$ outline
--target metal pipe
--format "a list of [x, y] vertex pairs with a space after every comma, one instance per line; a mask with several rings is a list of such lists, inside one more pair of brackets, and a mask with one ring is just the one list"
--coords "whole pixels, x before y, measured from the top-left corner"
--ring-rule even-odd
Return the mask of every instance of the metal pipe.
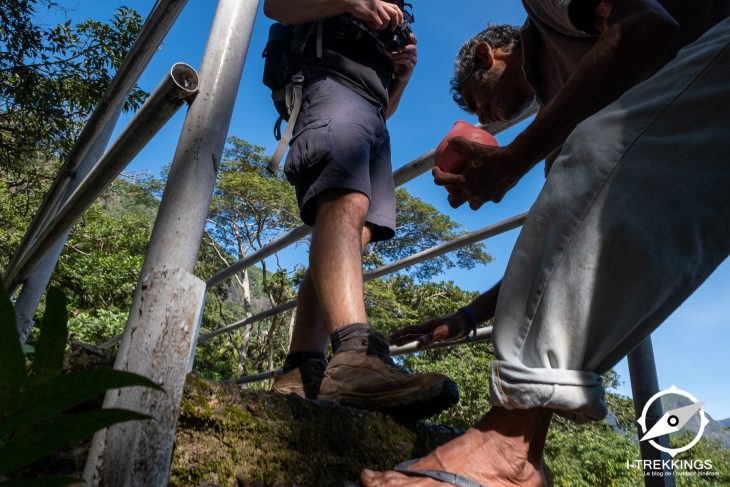
[[198, 76], [194, 69], [186, 64], [176, 63], [163, 79], [119, 137], [83, 180], [78, 185], [34, 244], [17, 264], [16, 268], [8, 274], [8, 287], [23, 280], [26, 275], [31, 272], [35, 263], [42, 259], [47, 251], [53, 247], [60, 238], [67, 234], [75, 223], [106, 188], [124, 169], [185, 102], [190, 100], [198, 91]]
[[249, 376], [244, 376], [239, 378], [234, 381], [227, 381], [230, 382], [234, 382], [237, 384], [244, 384], [256, 382], [269, 379], [282, 374], [283, 372], [283, 368], [278, 368], [273, 370]]
[[[400, 346], [390, 345], [390, 355], [393, 356], [403, 355], [416, 352], [421, 352], [434, 349], [446, 348], [459, 345], [480, 342], [489, 340], [492, 335], [492, 326], [477, 329], [476, 337], [468, 338], [464, 337], [459, 339], [449, 341], [439, 342], [423, 347], [418, 348], [418, 342], [414, 341], [399, 347]], [[279, 375], [283, 374], [283, 368], [277, 368], [277, 369], [241, 377], [232, 382], [239, 384], [246, 384], [266, 380]]]
[[[637, 419], [642, 416], [644, 406], [659, 390], [658, 380], [651, 336], [648, 336], [633, 350], [627, 355], [628, 361], [634, 408]], [[674, 475], [670, 460], [673, 460], [667, 453], [659, 451], [647, 442], [639, 442], [641, 456], [643, 460], [661, 461], [662, 467], [662, 476], [651, 475], [651, 472], [645, 472], [644, 481], [646, 487], [675, 487]], [[647, 426], [655, 424], [663, 415], [663, 408], [659, 400], [652, 403], [647, 413]], [[667, 434], [654, 439], [662, 446], [669, 448], [669, 438]], [[644, 434], [637, 422], [639, 438]]]
[[205, 283], [192, 274], [199, 249], [219, 166], [225, 143], [259, 4], [258, 0], [220, 0], [209, 36], [200, 72], [200, 90], [185, 119], [155, 222], [130, 314], [115, 362], [115, 369], [136, 372], [164, 385], [166, 394], [152, 393], [133, 388], [110, 391], [105, 395], [104, 408], [117, 407], [151, 414], [156, 421], [117, 425], [99, 431], [93, 439], [83, 476], [88, 486], [113, 485], [162, 487], [167, 485], [177, 419], [188, 368], [195, 349], [195, 339], [205, 296]]
[[[25, 343], [35, 324], [34, 315], [51, 278], [57, 262], [64, 249], [68, 234], [57, 240], [46, 254], [37, 264], [27, 278], [22, 283], [22, 288], [17, 297], [14, 308], [17, 327], [21, 343]], [[85, 171], [103, 155], [121, 112], [121, 106], [119, 112], [109, 121], [92, 146], [86, 153], [84, 158], [79, 169]], [[54, 208], [54, 213], [58, 208]]]
[[368, 281], [384, 275], [390, 274], [402, 269], [439, 256], [449, 252], [486, 239], [519, 227], [522, 225], [528, 213], [523, 213], [489, 226], [463, 235], [452, 240], [409, 256], [400, 260], [380, 267], [364, 274], [364, 280]]
[[261, 261], [293, 243], [307, 236], [313, 229], [305, 225], [301, 225], [268, 243], [263, 247], [255, 252], [250, 254], [217, 273], [208, 279], [206, 283], [207, 287], [211, 288], [223, 282], [237, 273]]
[[260, 313], [242, 320], [202, 335], [201, 334], [198, 340], [198, 344], [220, 335], [259, 321], [286, 311], [293, 309], [297, 306], [297, 300], [295, 299], [282, 304]]
[[477, 328], [476, 336], [467, 338], [465, 337], [448, 341], [434, 343], [425, 347], [418, 347], [418, 342], [414, 341], [399, 347], [394, 345], [390, 346], [390, 352], [391, 356], [395, 356], [435, 349], [446, 348], [467, 343], [472, 343], [484, 341], [491, 339], [493, 329], [492, 325], [487, 327]]
[[[363, 274], [363, 281], [367, 282], [387, 274], [393, 273], [404, 268], [432, 258], [508, 231], [521, 226], [527, 214], [523, 213], [476, 231], [468, 233], [450, 241], [404, 258], [398, 261], [378, 268]], [[250, 317], [202, 335], [198, 339], [199, 344], [214, 337], [262, 320], [274, 315], [294, 308], [298, 304], [296, 299]], [[118, 337], [101, 345], [102, 349], [110, 346], [118, 341]]]
[[[187, 2], [187, 0], [158, 0], [146, 20], [137, 39], [114, 76], [94, 111], [89, 118], [70, 153], [46, 195], [15, 254], [7, 267], [8, 273], [17, 274], [17, 265], [43, 230], [46, 222], [54, 216], [54, 209], [59, 207], [69, 192], [75, 188], [73, 181], [87, 173], [90, 168], [87, 163], [94, 164], [95, 160], [87, 161], [87, 154], [101, 134], [109, 129], [121, 111], [128, 96]], [[10, 280], [5, 278], [7, 293], [12, 294], [19, 283], [15, 281], [12, 287], [7, 285]]]

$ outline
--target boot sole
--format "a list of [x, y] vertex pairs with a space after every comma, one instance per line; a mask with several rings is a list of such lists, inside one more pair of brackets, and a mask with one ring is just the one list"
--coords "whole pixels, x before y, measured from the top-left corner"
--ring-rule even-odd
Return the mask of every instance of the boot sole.
[[410, 419], [423, 419], [434, 415], [455, 405], [459, 398], [457, 383], [449, 379], [443, 381], [433, 383], [425, 388], [418, 388], [404, 395], [402, 389], [379, 393], [375, 392], [361, 393], [350, 391], [337, 394], [319, 395], [317, 399], [332, 401], [341, 405], [379, 412], [401, 418]]

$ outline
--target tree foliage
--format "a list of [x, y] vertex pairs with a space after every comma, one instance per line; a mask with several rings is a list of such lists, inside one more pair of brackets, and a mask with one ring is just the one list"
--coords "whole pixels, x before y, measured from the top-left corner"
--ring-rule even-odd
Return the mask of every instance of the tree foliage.
[[[48, 0], [7, 0], [0, 3], [0, 168], [19, 170], [32, 159], [62, 158], [70, 150], [82, 123], [97, 103], [139, 32], [142, 24], [142, 17], [135, 11], [125, 7], [119, 8], [109, 23], [89, 20], [73, 25], [71, 18], [53, 27], [42, 25], [36, 18], [40, 10], [51, 10], [56, 14], [64, 14], [55, 2]], [[139, 107], [146, 93], [136, 87], [127, 101], [126, 109]]]
[[[451, 240], [465, 233], [462, 226], [438, 210], [432, 205], [412, 195], [406, 189], [400, 188], [396, 190], [397, 213], [396, 217], [397, 223], [396, 238], [371, 244], [364, 258], [365, 267], [370, 268], [392, 262]], [[491, 262], [491, 256], [485, 252], [484, 244], [476, 243], [432, 259], [408, 268], [408, 274], [423, 282], [453, 268], [470, 269], [477, 265]]]

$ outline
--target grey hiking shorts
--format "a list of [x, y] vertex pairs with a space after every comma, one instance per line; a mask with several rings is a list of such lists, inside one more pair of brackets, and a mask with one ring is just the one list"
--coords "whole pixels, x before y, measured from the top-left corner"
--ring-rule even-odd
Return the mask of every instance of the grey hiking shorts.
[[372, 231], [372, 241], [391, 239], [395, 232], [395, 191], [390, 156], [390, 139], [382, 109], [333, 79], [325, 78], [306, 86], [304, 90], [301, 111], [297, 120], [284, 170], [288, 180], [295, 188], [302, 221], [309, 226], [314, 225], [316, 214], [316, 197], [323, 192], [334, 189], [342, 189], [356, 191], [364, 194], [369, 198], [370, 204], [366, 220]]

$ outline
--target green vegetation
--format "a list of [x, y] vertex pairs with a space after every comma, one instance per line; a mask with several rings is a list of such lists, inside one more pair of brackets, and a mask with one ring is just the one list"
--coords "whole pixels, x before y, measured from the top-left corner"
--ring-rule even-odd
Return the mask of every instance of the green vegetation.
[[188, 379], [179, 422], [176, 452], [173, 458], [170, 484], [174, 486], [193, 486], [208, 483], [223, 485], [264, 485], [341, 486], [344, 479], [355, 480], [363, 467], [388, 469], [393, 463], [420, 456], [455, 436], [457, 432], [447, 428], [433, 428], [426, 425], [404, 425], [382, 414], [362, 411], [288, 397], [241, 389], [232, 385], [212, 384], [191, 374]]
[[[0, 170], [25, 172], [29, 161], [61, 156], [70, 150], [83, 122], [97, 103], [141, 28], [142, 18], [138, 13], [125, 7], [119, 8], [109, 24], [89, 19], [73, 26], [71, 19], [53, 27], [44, 25], [36, 20], [37, 13], [47, 10], [64, 13], [54, 0], [12, 0], [0, 2], [0, 102]], [[127, 103], [128, 110], [140, 106], [145, 94], [141, 89], [134, 89]], [[36, 172], [33, 177], [44, 177]]]
[[[12, 306], [3, 289], [0, 298], [0, 476], [9, 474], [59, 450], [66, 445], [87, 437], [99, 430], [124, 421], [150, 419], [147, 415], [121, 409], [95, 409], [78, 412], [70, 411], [75, 407], [111, 389], [133, 386], [141, 386], [163, 391], [158, 385], [139, 375], [110, 369], [91, 369], [62, 375], [61, 371], [67, 339], [67, 317], [65, 297], [59, 289], [54, 288], [49, 291], [44, 315], [39, 327], [40, 331], [30, 367], [26, 370], [26, 361], [19, 339]], [[43, 485], [68, 485], [76, 483], [78, 479], [67, 477], [43, 478]], [[16, 479], [0, 485], [15, 485], [21, 481]]]
[[[51, 0], [0, 3], [0, 227], [0, 270], [7, 265], [69, 148], [140, 28], [142, 19], [136, 12], [122, 7], [108, 23], [89, 20], [73, 26], [70, 20], [52, 28], [35, 23], [34, 12], [40, 8], [57, 8]], [[51, 283], [67, 296], [69, 339], [99, 345], [123, 330], [146, 250], [165, 176], [130, 174], [116, 181], [73, 228]], [[60, 355], [67, 339], [59, 294], [50, 292], [38, 315], [40, 325], [24, 350], [34, 359], [29, 375], [11, 318], [13, 313], [5, 299], [0, 345], [0, 474], [32, 460], [15, 452], [48, 453], [33, 442], [55, 448], [59, 445], [33, 436], [39, 424], [69, 424], [77, 414], [66, 411], [82, 397], [60, 392], [72, 380], [85, 385], [84, 398], [128, 381], [104, 372], [86, 372], [77, 376], [58, 376]], [[293, 190], [281, 174], [271, 175], [263, 170], [268, 160], [263, 148], [231, 136], [225, 152], [195, 273], [203, 278], [261, 248], [267, 242], [300, 225]], [[625, 397], [607, 396], [612, 420], [579, 426], [556, 417], [548, 438], [546, 463], [554, 486], [632, 486], [641, 483], [638, 471], [625, 468], [625, 462], [639, 458], [632, 405]], [[366, 303], [373, 326], [386, 334], [396, 328], [452, 313], [476, 296], [443, 279], [448, 269], [468, 269], [491, 261], [484, 245], [474, 245], [411, 268], [405, 272], [366, 284]], [[295, 455], [306, 437], [321, 434], [326, 425], [305, 415], [295, 422], [267, 417], [265, 408], [278, 408], [284, 399], [272, 399], [259, 392], [268, 385], [259, 382], [248, 391], [230, 390], [237, 399], [229, 404], [213, 404], [193, 392], [183, 405], [181, 425], [200, 425], [234, 444], [230, 432], [244, 433], [256, 447], [293, 448], [291, 462], [269, 466], [264, 455], [251, 470], [256, 480], [275, 481], [278, 468], [303, 469], [312, 459], [308, 452]], [[195, 370], [199, 376], [220, 381], [280, 366], [289, 342], [293, 316], [290, 311], [204, 342], [197, 351]], [[293, 299], [304, 269], [286, 269], [274, 257], [208, 291], [201, 334], [225, 326]], [[460, 404], [432, 421], [466, 429], [488, 409], [488, 379], [494, 354], [490, 344], [480, 344], [414, 354], [401, 360], [412, 371], [441, 371], [458, 381], [462, 397]], [[368, 270], [457, 237], [464, 228], [402, 188], [398, 192], [398, 239], [371, 245], [364, 259]], [[374, 416], [367, 431], [347, 430], [352, 414], [325, 412], [337, 415], [326, 427], [339, 434], [345, 431], [349, 440], [338, 439], [335, 449], [360, 442], [368, 466], [388, 467], [396, 460], [383, 446], [407, 449], [410, 457], [428, 450], [431, 445], [413, 447], [422, 439], [410, 429], [389, 430], [392, 421]], [[710, 459], [722, 475], [718, 478], [677, 478], [680, 486], [730, 484], [728, 450], [718, 443], [704, 440], [680, 458]], [[175, 471], [183, 486], [202, 479], [213, 480], [206, 472], [188, 472], [183, 458]], [[217, 475], [244, 457], [212, 457], [208, 469]], [[49, 397], [44, 414], [21, 409], [37, 402], [38, 397]], [[145, 94], [137, 88], [128, 101], [127, 108], [138, 107]], [[82, 433], [100, 426], [99, 413], [92, 412]], [[334, 457], [329, 458], [336, 471], [352, 473]], [[110, 413], [106, 420], [132, 418], [131, 413]], [[209, 445], [191, 433], [190, 444]], [[235, 448], [217, 450], [234, 456]], [[193, 379], [201, 391], [205, 382]]]

